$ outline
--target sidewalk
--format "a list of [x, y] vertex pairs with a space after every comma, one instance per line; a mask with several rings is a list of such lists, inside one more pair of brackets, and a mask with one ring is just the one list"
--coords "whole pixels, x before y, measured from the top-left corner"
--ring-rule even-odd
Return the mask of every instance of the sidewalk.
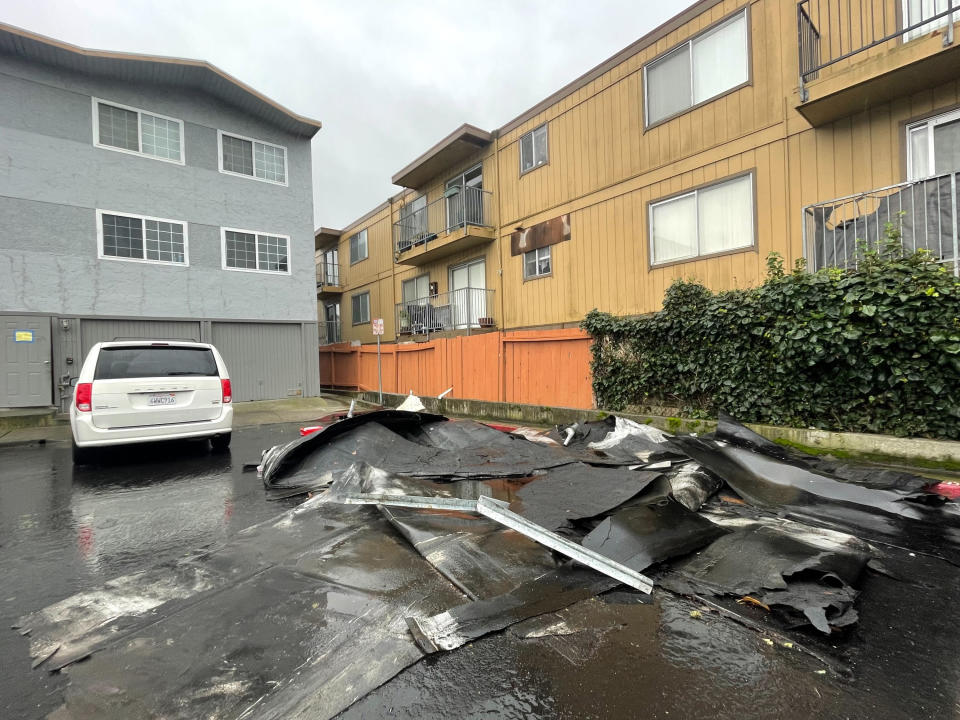
[[[321, 397], [309, 398], [288, 398], [277, 400], [240, 402], [234, 403], [234, 428], [292, 422], [306, 422], [347, 408], [351, 399], [328, 393]], [[72, 439], [69, 423], [64, 416], [57, 425], [8, 429], [0, 429], [0, 447], [6, 446], [53, 442], [68, 442]]]

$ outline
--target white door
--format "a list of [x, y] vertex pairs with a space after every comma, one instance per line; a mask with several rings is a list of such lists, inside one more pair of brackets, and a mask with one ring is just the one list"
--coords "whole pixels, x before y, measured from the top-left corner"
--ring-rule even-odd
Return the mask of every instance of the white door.
[[486, 317], [485, 261], [481, 259], [451, 268], [450, 274], [451, 302], [455, 327], [459, 329], [470, 327], [479, 327], [479, 317]]

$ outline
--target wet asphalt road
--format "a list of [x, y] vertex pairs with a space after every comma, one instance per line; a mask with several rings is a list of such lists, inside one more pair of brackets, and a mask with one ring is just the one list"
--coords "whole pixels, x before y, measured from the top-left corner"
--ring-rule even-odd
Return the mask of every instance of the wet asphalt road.
[[244, 462], [257, 461], [260, 450], [297, 437], [299, 423], [235, 429], [230, 453], [214, 454], [206, 442], [180, 442], [115, 449], [105, 453], [99, 466], [73, 467], [69, 443], [0, 448], [0, 692], [0, 718], [7, 720], [42, 717], [59, 706], [68, 677], [30, 669], [28, 640], [8, 628], [21, 616], [122, 575], [217, 544], [241, 529], [274, 516], [300, 501], [267, 501], [255, 472], [241, 470]]
[[[658, 589], [650, 602], [638, 604], [636, 595], [620, 591], [572, 607], [570, 616], [543, 618], [541, 627], [563, 621], [566, 629], [558, 635], [519, 626], [418, 663], [344, 712], [345, 718], [419, 717], [603, 718], [612, 717], [703, 718], [960, 718], [960, 635], [953, 617], [960, 604], [960, 569], [942, 562], [891, 549], [885, 565], [901, 580], [870, 573], [861, 585], [860, 623], [836, 640], [803, 633], [792, 636], [840, 669], [840, 673], [796, 647], [786, 647], [771, 633], [758, 632]], [[237, 430], [230, 454], [212, 454], [203, 442], [141, 447], [109, 453], [100, 467], [73, 469], [67, 444], [0, 449], [0, 719], [39, 718], [59, 707], [68, 676], [30, 669], [27, 639], [7, 629], [20, 616], [119, 576], [220, 543], [239, 530], [274, 516], [299, 501], [268, 502], [255, 472], [242, 472], [242, 463], [257, 459], [260, 449], [297, 436], [295, 424]], [[732, 605], [735, 609], [763, 625], [762, 610]]]

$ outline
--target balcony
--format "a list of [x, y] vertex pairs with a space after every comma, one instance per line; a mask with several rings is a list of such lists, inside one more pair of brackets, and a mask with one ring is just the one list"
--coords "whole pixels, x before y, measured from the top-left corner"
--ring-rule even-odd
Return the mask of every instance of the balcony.
[[331, 263], [323, 261], [318, 261], [316, 268], [316, 284], [318, 297], [325, 297], [343, 294], [343, 289], [341, 283], [340, 267], [338, 263]]
[[863, 110], [878, 103], [954, 80], [960, 60], [960, 49], [954, 39], [954, 23], [960, 19], [960, 0], [926, 0], [922, 2], [887, 0], [801, 0], [797, 6], [799, 53], [799, 103], [796, 108], [811, 124], [818, 126]]
[[320, 345], [327, 345], [341, 342], [341, 324], [339, 320], [333, 321], [321, 321], [319, 324], [320, 334]]
[[492, 192], [481, 188], [453, 186], [442, 197], [421, 207], [401, 210], [401, 219], [393, 225], [393, 236], [395, 251], [395, 261], [399, 264], [418, 266], [423, 265], [453, 254], [492, 242], [494, 238], [492, 207]]
[[901, 244], [907, 253], [923, 247], [960, 277], [960, 251], [958, 247], [960, 210], [958, 191], [960, 173], [942, 175], [912, 182], [907, 182], [808, 206], [803, 209], [803, 235], [805, 254], [812, 271], [828, 267], [854, 268], [862, 254], [862, 245], [876, 249], [885, 238], [888, 225], [901, 233]]
[[395, 311], [397, 332], [398, 336], [407, 335], [429, 335], [433, 333], [456, 331], [466, 331], [469, 335], [473, 330], [490, 329], [496, 327], [493, 316], [494, 304], [494, 290], [468, 287], [442, 293], [429, 297], [419, 298], [405, 302], [397, 303]]

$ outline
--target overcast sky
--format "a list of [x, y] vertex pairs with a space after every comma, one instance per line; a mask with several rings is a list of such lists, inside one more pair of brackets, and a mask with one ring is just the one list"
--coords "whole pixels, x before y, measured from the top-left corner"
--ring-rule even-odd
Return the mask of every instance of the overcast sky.
[[465, 121], [490, 131], [499, 127], [688, 6], [693, 0], [432, 0], [312, 0], [90, 0], [70, 2], [51, 0], [8, 0], [0, 5], [0, 20], [85, 47], [195, 58], [209, 61], [296, 112], [322, 121], [323, 127], [313, 141], [314, 211], [316, 226], [341, 228], [397, 191], [389, 177]]

